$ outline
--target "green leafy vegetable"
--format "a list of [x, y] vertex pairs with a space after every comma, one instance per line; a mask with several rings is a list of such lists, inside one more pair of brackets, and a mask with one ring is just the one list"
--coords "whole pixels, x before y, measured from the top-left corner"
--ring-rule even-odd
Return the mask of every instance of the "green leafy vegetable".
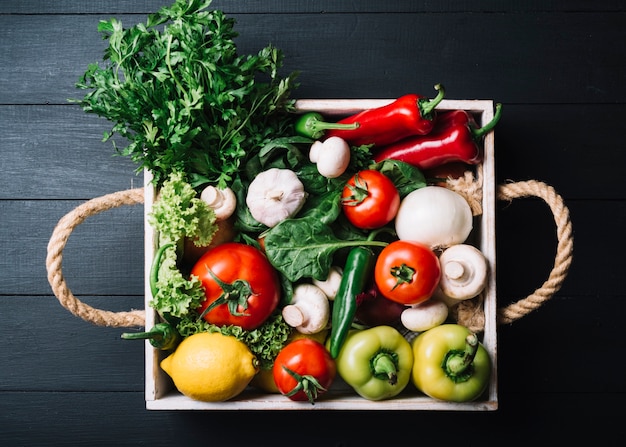
[[149, 304], [162, 315], [170, 315], [176, 317], [182, 317], [191, 309], [195, 309], [206, 299], [200, 279], [194, 277], [186, 278], [178, 268], [177, 259], [177, 248], [186, 236], [192, 239], [199, 245], [206, 245], [210, 243], [218, 228], [215, 213], [206, 203], [197, 197], [194, 189], [184, 179], [182, 172], [172, 172], [161, 188], [159, 197], [154, 204], [148, 218], [150, 223], [158, 233], [161, 248], [169, 244], [162, 254], [157, 270], [154, 296]]
[[198, 332], [220, 332], [225, 335], [233, 336], [244, 342], [256, 356], [262, 369], [270, 369], [276, 357], [280, 351], [285, 345], [291, 333], [292, 329], [284, 320], [281, 314], [277, 314], [270, 316], [266, 322], [258, 328], [251, 331], [247, 331], [236, 325], [229, 325], [220, 327], [209, 323], [202, 319], [193, 318], [192, 314], [184, 318], [178, 323], [177, 328], [183, 338]]
[[343, 248], [358, 246], [387, 246], [386, 242], [362, 240], [342, 240], [337, 238], [333, 232], [331, 227], [319, 220], [318, 216], [312, 216], [284, 220], [268, 231], [265, 235], [265, 248], [266, 254], [272, 265], [290, 281], [295, 282], [302, 278], [311, 278], [322, 280], [327, 278], [336, 251]]
[[426, 186], [427, 184], [425, 177], [421, 170], [414, 166], [402, 161], [391, 159], [387, 159], [371, 166], [371, 168], [380, 171], [393, 181], [402, 199], [413, 190]]
[[192, 238], [198, 246], [208, 245], [211, 241], [218, 228], [215, 213], [212, 208], [196, 196], [195, 190], [185, 181], [181, 172], [172, 172], [162, 186], [158, 200], [153, 204], [148, 220], [151, 226], [159, 233], [160, 245], [170, 243], [177, 244], [185, 237]]
[[283, 53], [269, 44], [255, 55], [239, 56], [235, 42], [234, 20], [218, 10], [207, 10], [212, 0], [178, 0], [173, 4], [149, 16], [147, 21], [126, 29], [116, 18], [100, 22], [98, 29], [110, 45], [105, 51], [102, 66], [92, 62], [76, 84], [77, 88], [90, 91], [81, 100], [75, 100], [87, 113], [94, 113], [111, 121], [114, 127], [103, 136], [105, 141], [118, 134], [130, 142], [125, 148], [115, 147], [119, 154], [128, 156], [139, 165], [138, 170], [146, 168], [152, 171], [155, 184], [160, 185], [172, 171], [185, 171], [193, 187], [208, 183], [226, 187], [237, 177], [244, 161], [261, 146], [275, 138], [285, 135], [292, 124], [286, 113], [293, 110], [294, 101], [288, 98], [295, 85], [296, 72], [282, 78], [277, 74], [283, 63]]
[[182, 274], [177, 265], [176, 246], [165, 249], [159, 269], [156, 285], [157, 292], [153, 297], [149, 305], [161, 315], [169, 315], [175, 317], [183, 317], [192, 309], [197, 309], [206, 298], [205, 293], [200, 280], [194, 276], [187, 278]]

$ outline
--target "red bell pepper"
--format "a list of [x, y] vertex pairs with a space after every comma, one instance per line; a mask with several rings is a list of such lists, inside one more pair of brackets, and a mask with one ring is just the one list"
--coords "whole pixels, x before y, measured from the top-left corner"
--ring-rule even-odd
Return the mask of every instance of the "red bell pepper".
[[422, 169], [427, 169], [451, 162], [462, 162], [473, 165], [480, 163], [482, 159], [482, 151], [479, 143], [482, 137], [493, 129], [501, 117], [501, 104], [497, 103], [493, 120], [479, 129], [470, 113], [462, 110], [456, 110], [440, 114], [435, 127], [431, 133], [425, 136], [417, 136], [406, 138], [398, 142], [385, 146], [373, 154], [374, 161], [379, 162], [385, 159], [393, 159], [405, 162]]
[[359, 123], [355, 129], [332, 129], [327, 131], [326, 138], [333, 136], [341, 137], [351, 145], [356, 146], [365, 145], [384, 146], [414, 135], [425, 135], [432, 131], [435, 124], [436, 113], [435, 109], [444, 97], [444, 87], [438, 84], [434, 86], [438, 92], [437, 96], [432, 100], [416, 94], [408, 94], [400, 97], [391, 103], [377, 108], [368, 109], [338, 121], [339, 125]]

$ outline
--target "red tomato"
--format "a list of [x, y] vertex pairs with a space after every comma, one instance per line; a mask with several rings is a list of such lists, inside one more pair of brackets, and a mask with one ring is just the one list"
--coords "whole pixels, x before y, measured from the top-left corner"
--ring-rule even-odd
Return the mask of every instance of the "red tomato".
[[381, 293], [390, 300], [407, 305], [417, 304], [428, 300], [435, 291], [441, 276], [441, 270], [439, 260], [435, 253], [426, 245], [414, 241], [398, 240], [391, 243], [382, 250], [377, 259], [374, 272], [375, 282]]
[[280, 351], [275, 360], [272, 372], [278, 390], [284, 395], [295, 401], [303, 401], [307, 400], [312, 403], [331, 386], [336, 375], [336, 364], [329, 352], [320, 342], [309, 338], [301, 338], [289, 343]]
[[251, 246], [241, 243], [231, 242], [219, 245], [206, 252], [196, 263], [191, 270], [191, 274], [199, 277], [205, 290], [206, 299], [199, 308], [199, 312], [203, 314], [209, 306], [215, 306], [203, 315], [207, 322], [220, 326], [227, 325], [237, 325], [246, 330], [251, 330], [260, 326], [272, 313], [279, 303], [281, 290], [278, 274], [261, 251]]
[[342, 202], [344, 214], [353, 225], [362, 229], [373, 229], [382, 227], [394, 219], [400, 205], [400, 198], [399, 193], [393, 182], [385, 175], [375, 170], [362, 170], [353, 176], [344, 187], [342, 194]]

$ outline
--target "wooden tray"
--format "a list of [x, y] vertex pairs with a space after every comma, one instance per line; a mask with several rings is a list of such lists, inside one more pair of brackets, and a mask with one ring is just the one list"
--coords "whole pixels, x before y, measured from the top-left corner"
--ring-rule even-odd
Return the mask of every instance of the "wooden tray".
[[[490, 272], [488, 284], [484, 292], [484, 306], [485, 322], [482, 342], [492, 360], [492, 371], [489, 385], [483, 399], [467, 403], [454, 403], [438, 401], [423, 395], [413, 388], [411, 384], [397, 397], [383, 401], [370, 401], [359, 396], [339, 380], [313, 405], [307, 402], [294, 402], [279, 394], [264, 394], [253, 388], [249, 388], [232, 400], [225, 402], [207, 403], [193, 400], [182, 395], [175, 388], [170, 378], [158, 366], [164, 354], [145, 342], [145, 392], [146, 408], [150, 410], [440, 410], [485, 411], [496, 410], [498, 406], [497, 393], [497, 364], [495, 254], [495, 201], [494, 136], [491, 132], [484, 137], [484, 160], [481, 167], [483, 178], [482, 214], [475, 217], [474, 227], [470, 239], [482, 252], [488, 261]], [[393, 101], [384, 99], [309, 99], [297, 101], [296, 106], [299, 112], [316, 111], [333, 118], [356, 113], [362, 110], [385, 105]], [[156, 315], [149, 305], [152, 298], [149, 285], [149, 274], [155, 249], [155, 234], [147, 219], [152, 207], [156, 192], [151, 183], [151, 172], [144, 173], [145, 244], [145, 306], [146, 312], [145, 327], [152, 327], [156, 321]], [[436, 109], [441, 110], [463, 109], [472, 113], [480, 126], [493, 119], [494, 103], [490, 100], [443, 100]]]

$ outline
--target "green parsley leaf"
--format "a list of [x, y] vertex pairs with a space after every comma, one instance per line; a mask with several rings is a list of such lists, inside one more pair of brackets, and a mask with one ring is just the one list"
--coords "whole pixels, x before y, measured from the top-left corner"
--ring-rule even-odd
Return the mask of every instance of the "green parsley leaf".
[[108, 42], [101, 64], [90, 64], [77, 83], [77, 88], [88, 91], [82, 99], [75, 100], [85, 111], [105, 118], [113, 124], [111, 130], [103, 135], [106, 142], [118, 134], [129, 143], [124, 147], [114, 146], [118, 154], [130, 157], [138, 166], [138, 172], [146, 168], [152, 171], [155, 184], [160, 186], [172, 171], [181, 171], [194, 181], [194, 188], [203, 182], [223, 187], [230, 185], [238, 176], [246, 161], [270, 140], [287, 134], [291, 124], [287, 112], [293, 111], [294, 101], [289, 98], [297, 73], [281, 78], [278, 73], [283, 63], [283, 53], [270, 45], [251, 55], [240, 55], [235, 44], [234, 20], [218, 10], [208, 10], [211, 0], [177, 0], [172, 5], [150, 15], [145, 22], [126, 29], [116, 18], [100, 22], [98, 30]]

